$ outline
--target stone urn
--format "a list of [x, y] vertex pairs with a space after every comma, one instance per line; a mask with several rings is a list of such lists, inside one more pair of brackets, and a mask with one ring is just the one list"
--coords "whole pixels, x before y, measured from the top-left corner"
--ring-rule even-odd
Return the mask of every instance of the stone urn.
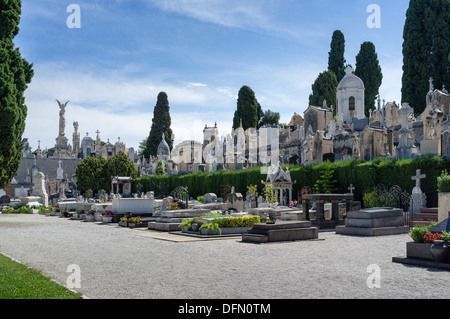
[[448, 248], [443, 240], [435, 240], [433, 244], [430, 248], [433, 259], [437, 262], [445, 262], [447, 258], [448, 252]]

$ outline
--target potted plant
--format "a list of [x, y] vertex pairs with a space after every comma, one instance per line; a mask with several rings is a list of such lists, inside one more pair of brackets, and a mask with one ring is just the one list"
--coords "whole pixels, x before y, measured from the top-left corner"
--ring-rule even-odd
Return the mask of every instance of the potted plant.
[[179, 226], [179, 227], [182, 231], [184, 233], [188, 232], [191, 228], [193, 223], [193, 218], [189, 219], [184, 219], [180, 225]]
[[450, 176], [447, 170], [444, 170], [441, 175], [437, 178], [438, 198], [438, 209], [439, 223], [450, 217], [448, 214], [450, 210]]
[[111, 223], [113, 218], [112, 211], [108, 210], [103, 212], [102, 213], [103, 223]]
[[93, 210], [88, 210], [86, 213], [86, 221], [89, 222], [94, 222], [95, 220], [95, 211]]
[[409, 235], [413, 240], [412, 242], [407, 242], [407, 258], [416, 258], [430, 260], [434, 259], [431, 253], [431, 246], [434, 244], [430, 241], [434, 238], [429, 234], [429, 230], [437, 224], [433, 222], [430, 226], [417, 226], [412, 229]]
[[209, 223], [205, 223], [200, 226], [199, 230], [202, 235], [220, 235], [221, 233], [221, 229], [217, 223], [211, 222]]
[[119, 222], [119, 226], [126, 227], [128, 226], [128, 219], [125, 215], [125, 217], [120, 218]]
[[77, 208], [75, 207], [71, 207], [69, 211], [69, 215], [73, 215], [71, 216], [77, 215]]
[[142, 224], [142, 222], [141, 217], [131, 217], [128, 221], [128, 227], [135, 228], [138, 224]]

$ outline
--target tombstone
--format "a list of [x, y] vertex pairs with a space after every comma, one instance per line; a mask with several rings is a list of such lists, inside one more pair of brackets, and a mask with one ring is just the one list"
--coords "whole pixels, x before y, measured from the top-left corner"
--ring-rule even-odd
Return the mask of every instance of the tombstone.
[[41, 172], [40, 172], [35, 175], [35, 182], [34, 186], [32, 190], [31, 196], [37, 196], [41, 198], [40, 203], [45, 206], [48, 206], [48, 195], [46, 191], [45, 182], [45, 175]]
[[161, 209], [161, 211], [166, 211], [169, 206], [173, 203], [173, 197], [169, 196], [170, 197], [165, 197], [162, 202]]
[[101, 201], [99, 202], [106, 202], [107, 200], [107, 195], [105, 190], [104, 189], [100, 189], [97, 194], [97, 198]]
[[63, 174], [63, 170], [61, 166], [62, 162], [61, 160], [58, 161], [59, 167], [57, 169], [57, 178], [58, 180], [62, 180], [64, 179]]
[[89, 189], [85, 192], [85, 196], [88, 200], [89, 199], [93, 198], [93, 190]]
[[204, 203], [213, 203], [217, 202], [217, 195], [213, 193], [208, 193], [204, 195]]
[[354, 184], [351, 184], [348, 189], [350, 192], [350, 194], [355, 194], [353, 193], [355, 189], [356, 188], [352, 185]]
[[411, 178], [411, 179], [416, 181], [416, 186], [413, 188], [410, 203], [410, 213], [416, 214], [420, 213], [421, 208], [426, 208], [426, 194], [423, 193], [421, 189], [421, 180], [427, 177], [426, 176], [425, 174], [421, 174], [421, 170], [420, 169], [416, 171], [416, 175]]
[[257, 207], [260, 207], [264, 200], [262, 196], [260, 195], [257, 199]]
[[228, 195], [227, 203], [228, 207], [228, 208], [232, 208], [237, 210], [239, 212], [243, 212], [244, 208], [244, 201], [243, 197], [241, 193], [232, 193]]

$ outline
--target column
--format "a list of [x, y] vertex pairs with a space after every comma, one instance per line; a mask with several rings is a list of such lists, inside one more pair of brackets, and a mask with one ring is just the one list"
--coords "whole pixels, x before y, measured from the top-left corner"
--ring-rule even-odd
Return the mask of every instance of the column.
[[302, 202], [303, 212], [305, 216], [305, 218], [308, 222], [310, 220], [309, 211], [309, 207], [310, 201], [305, 199], [302, 199]]
[[339, 220], [339, 200], [331, 200], [332, 205], [332, 209], [331, 220]]
[[324, 205], [325, 201], [323, 200], [316, 200], [316, 220], [324, 220]]

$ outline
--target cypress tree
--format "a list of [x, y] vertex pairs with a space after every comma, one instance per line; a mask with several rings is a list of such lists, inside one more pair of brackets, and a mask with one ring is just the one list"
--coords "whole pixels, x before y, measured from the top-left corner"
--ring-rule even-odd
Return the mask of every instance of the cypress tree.
[[406, 19], [404, 28], [402, 94], [402, 102], [408, 102], [414, 109], [416, 114], [422, 113], [426, 105], [425, 95], [429, 90], [429, 78], [433, 76], [435, 87], [439, 88], [446, 84], [449, 85], [450, 77], [449, 62], [447, 58], [450, 51], [450, 44], [449, 40], [450, 34], [450, 15], [449, 0], [411, 0], [406, 15]]
[[154, 113], [152, 121], [152, 124], [149, 136], [146, 142], [146, 147], [143, 152], [144, 157], [148, 159], [152, 156], [157, 156], [157, 149], [159, 145], [162, 140], [162, 134], [164, 133], [166, 142], [167, 142], [171, 150], [173, 146], [172, 136], [170, 110], [169, 103], [167, 94], [165, 92], [161, 92], [158, 94], [156, 106], [154, 108]]
[[25, 100], [24, 93], [33, 76], [32, 64], [29, 64], [21, 55], [19, 49], [14, 47], [13, 39], [19, 32], [19, 28], [21, 9], [21, 0], [0, 1], [0, 189], [8, 185], [16, 174], [20, 165], [21, 161], [23, 145], [22, 136], [25, 129], [25, 121], [27, 113], [27, 108], [25, 104]]
[[336, 90], [338, 83], [336, 76], [334, 72], [330, 70], [320, 73], [316, 80], [312, 86], [312, 93], [309, 98], [309, 105], [318, 106], [322, 106], [325, 99], [327, 103], [327, 107], [333, 107], [334, 114], [336, 109]]
[[345, 49], [345, 39], [344, 35], [340, 30], [336, 30], [333, 34], [331, 44], [331, 50], [329, 53], [328, 65], [328, 69], [334, 72], [337, 78], [337, 82], [339, 83], [345, 75], [345, 65], [346, 61], [344, 57]]
[[260, 119], [264, 114], [262, 111], [261, 107], [256, 98], [253, 90], [248, 86], [244, 85], [240, 90], [238, 96], [237, 104], [237, 108], [234, 115], [233, 122], [233, 130], [240, 127], [240, 121], [242, 120], [243, 129], [246, 130], [249, 128], [258, 128], [258, 124]]
[[376, 97], [379, 93], [379, 88], [381, 85], [383, 77], [374, 44], [370, 42], [364, 42], [361, 46], [360, 51], [356, 57], [356, 64], [355, 75], [361, 78], [364, 83], [365, 87], [365, 114], [368, 118], [370, 109], [375, 110], [375, 101]]

